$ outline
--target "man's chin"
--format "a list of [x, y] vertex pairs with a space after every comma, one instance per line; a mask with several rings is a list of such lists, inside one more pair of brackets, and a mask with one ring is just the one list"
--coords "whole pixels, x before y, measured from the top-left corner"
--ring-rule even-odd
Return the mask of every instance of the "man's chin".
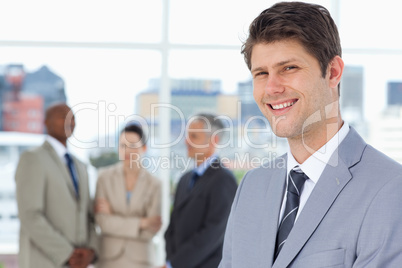
[[288, 133], [281, 131], [273, 131], [274, 134], [278, 137], [283, 138], [287, 138], [289, 136]]
[[272, 131], [277, 137], [284, 138], [288, 138], [293, 136], [294, 135], [289, 129], [277, 128], [276, 129], [272, 129]]

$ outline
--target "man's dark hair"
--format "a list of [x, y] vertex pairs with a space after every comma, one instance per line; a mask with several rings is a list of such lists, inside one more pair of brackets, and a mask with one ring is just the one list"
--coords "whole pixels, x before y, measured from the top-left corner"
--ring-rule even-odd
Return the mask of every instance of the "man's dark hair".
[[251, 70], [251, 56], [254, 45], [261, 43], [269, 44], [276, 41], [291, 40], [298, 41], [306, 50], [309, 53], [317, 59], [320, 65], [323, 78], [325, 76], [329, 62], [336, 56], [341, 56], [342, 52], [339, 34], [336, 26], [327, 9], [319, 5], [300, 2], [280, 2], [265, 10], [252, 22], [249, 28], [249, 35], [242, 47], [242, 53], [249, 69]]

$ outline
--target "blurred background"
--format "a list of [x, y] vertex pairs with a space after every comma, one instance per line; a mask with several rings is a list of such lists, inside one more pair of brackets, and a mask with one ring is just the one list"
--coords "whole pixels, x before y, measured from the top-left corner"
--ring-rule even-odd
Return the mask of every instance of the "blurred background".
[[[240, 180], [246, 171], [259, 165], [286, 151], [286, 141], [271, 134], [268, 122], [263, 118], [252, 98], [252, 79], [240, 52], [242, 41], [246, 39], [249, 24], [262, 11], [276, 2], [268, 0], [206, 0], [202, 1], [182, 0], [169, 0], [61, 1], [41, 0], [33, 1], [5, 0], [0, 2], [0, 178], [0, 267], [16, 267], [15, 257], [18, 252], [18, 219], [15, 197], [14, 172], [21, 151], [42, 144], [45, 131], [43, 126], [44, 110], [54, 101], [64, 101], [75, 111], [77, 127], [68, 147], [90, 167], [92, 195], [95, 191], [97, 168], [117, 162], [117, 136], [122, 127], [129, 122], [141, 123], [148, 133], [148, 150], [145, 165], [164, 182], [164, 226], [169, 216], [170, 199], [178, 178], [191, 165], [187, 162], [183, 136], [187, 117], [198, 112], [214, 112], [221, 115], [227, 127], [221, 155]], [[325, 6], [330, 11], [338, 26], [346, 65], [341, 86], [341, 111], [344, 119], [357, 129], [368, 142], [397, 161], [402, 162], [402, 67], [402, 40], [399, 33], [402, 25], [398, 1], [324, 0], [320, 1], [307, 1]], [[161, 263], [164, 257], [162, 235], [154, 239]]]

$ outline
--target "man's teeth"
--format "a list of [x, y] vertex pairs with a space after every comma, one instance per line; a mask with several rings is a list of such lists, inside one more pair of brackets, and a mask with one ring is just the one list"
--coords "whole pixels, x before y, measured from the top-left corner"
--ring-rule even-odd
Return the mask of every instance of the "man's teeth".
[[289, 102], [276, 105], [271, 105], [274, 110], [279, 109], [285, 108], [293, 105], [296, 101], [292, 101], [294, 102]]

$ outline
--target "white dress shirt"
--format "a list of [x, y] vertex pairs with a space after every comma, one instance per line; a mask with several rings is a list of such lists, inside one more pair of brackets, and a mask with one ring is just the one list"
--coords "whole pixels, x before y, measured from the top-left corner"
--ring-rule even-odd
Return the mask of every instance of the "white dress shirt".
[[67, 166], [67, 162], [65, 158], [65, 154], [69, 152], [68, 151], [66, 147], [59, 141], [53, 137], [48, 135], [46, 138], [46, 141], [50, 143], [50, 144], [56, 152], [59, 157], [63, 163], [65, 163]]
[[[296, 161], [291, 152], [289, 147], [287, 154], [287, 178], [286, 182], [288, 183], [288, 179], [290, 171], [296, 166], [299, 166], [301, 169], [309, 178], [304, 184], [302, 189], [298, 211], [296, 215], [296, 220], [303, 209], [308, 199], [319, 179], [323, 171], [328, 164], [333, 165], [337, 165], [337, 159], [331, 160], [331, 163], [329, 163], [330, 158], [347, 135], [349, 131], [349, 126], [345, 121], [340, 130], [323, 146], [312, 155], [305, 161], [301, 164]], [[287, 196], [285, 191], [283, 198], [279, 220], [279, 225], [284, 213]], [[286, 188], [287, 190], [287, 183]]]

